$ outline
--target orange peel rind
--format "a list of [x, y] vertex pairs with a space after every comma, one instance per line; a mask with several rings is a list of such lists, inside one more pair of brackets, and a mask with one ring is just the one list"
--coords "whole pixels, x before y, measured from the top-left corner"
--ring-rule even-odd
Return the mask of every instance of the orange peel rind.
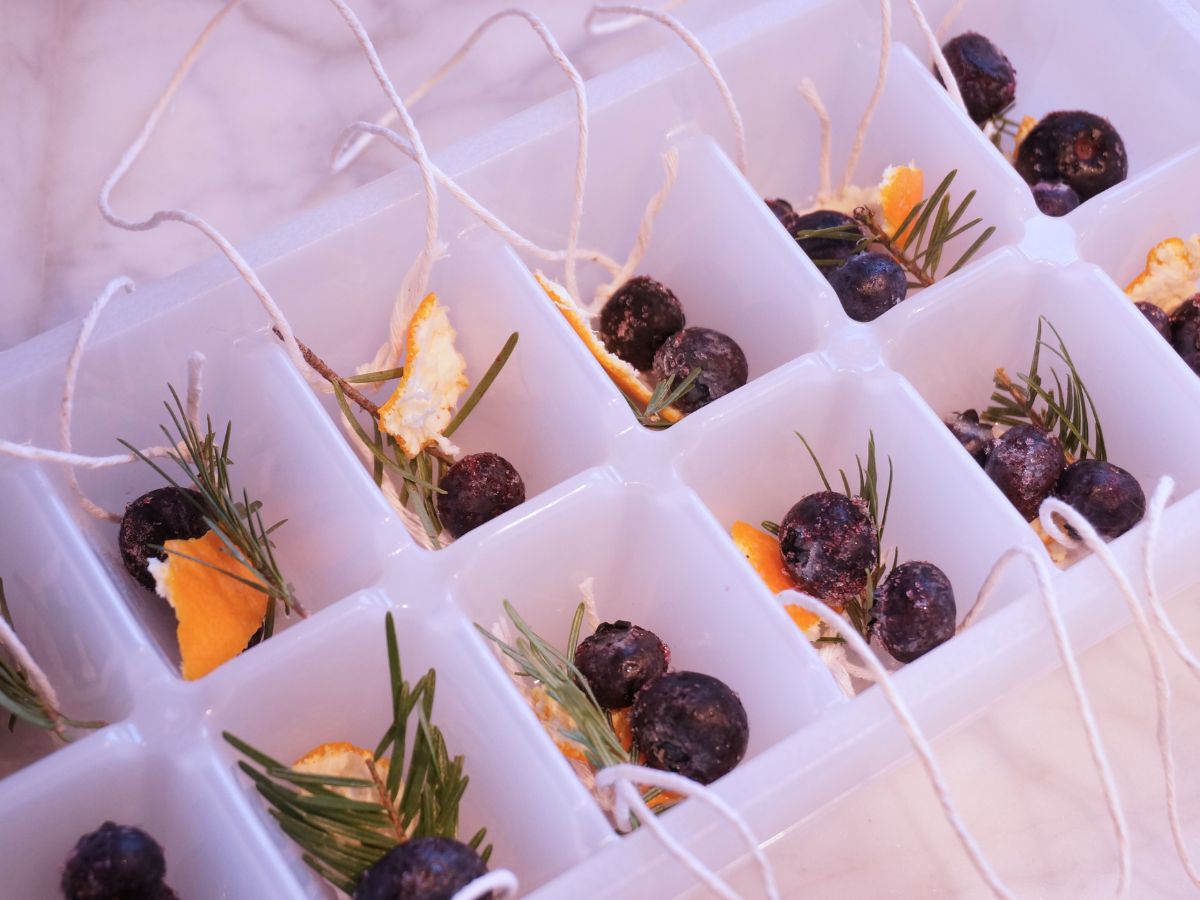
[[[652, 397], [652, 391], [643, 381], [637, 370], [631, 365], [608, 351], [589, 325], [587, 315], [569, 295], [565, 289], [539, 271], [534, 272], [535, 279], [604, 370], [620, 389], [644, 409]], [[659, 414], [663, 420], [672, 423], [678, 422], [683, 416], [675, 407], [668, 407]]]
[[1170, 314], [1197, 292], [1197, 283], [1200, 279], [1200, 235], [1194, 235], [1189, 238], [1169, 237], [1156, 244], [1147, 254], [1145, 268], [1124, 290], [1133, 302], [1150, 302]]
[[407, 330], [404, 372], [392, 395], [379, 411], [380, 428], [395, 439], [405, 454], [411, 459], [433, 444], [451, 456], [459, 451], [441, 434], [450, 422], [459, 399], [468, 386], [465, 358], [454, 347], [456, 332], [450, 324], [447, 309], [439, 303], [436, 294], [430, 293], [417, 308], [410, 320]]
[[[370, 751], [347, 742], [332, 742], [320, 745], [307, 753], [292, 765], [293, 772], [333, 777], [355, 778], [369, 781], [373, 780], [366, 762], [374, 757]], [[346, 798], [366, 802], [378, 802], [380, 798], [375, 788], [331, 787], [332, 791]], [[375, 761], [376, 770], [381, 778], [386, 779], [391, 762], [386, 756]]]
[[902, 240], [911, 229], [915, 222], [910, 222], [904, 234], [898, 234], [897, 230], [904, 222], [914, 207], [924, 199], [924, 178], [922, 170], [913, 163], [902, 166], [889, 166], [883, 173], [879, 187], [879, 201], [884, 231], [895, 240]]
[[232, 575], [252, 581], [261, 581], [251, 568], [232, 556], [216, 532], [210, 531], [200, 538], [168, 541], [164, 545], [169, 554], [165, 560], [150, 560], [150, 570], [155, 579], [157, 591], [174, 609], [177, 620], [177, 636], [181, 658], [182, 675], [187, 680], [197, 680], [242, 652], [263, 621], [267, 611], [268, 595], [240, 581]]
[[[735, 544], [771, 591], [776, 594], [784, 590], [797, 587], [796, 583], [786, 568], [781, 553], [779, 541], [771, 535], [743, 521], [736, 521], [731, 528], [731, 535]], [[795, 604], [785, 604], [785, 610], [799, 628], [812, 639], [820, 622], [820, 618]]]

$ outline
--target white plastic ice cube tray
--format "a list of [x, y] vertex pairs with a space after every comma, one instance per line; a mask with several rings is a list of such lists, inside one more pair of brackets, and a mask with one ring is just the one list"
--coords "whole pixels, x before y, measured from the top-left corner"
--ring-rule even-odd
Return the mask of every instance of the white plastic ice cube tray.
[[[752, 383], [660, 434], [637, 427], [623, 400], [543, 296], [522, 259], [443, 198], [450, 254], [433, 271], [476, 380], [512, 329], [522, 333], [514, 358], [455, 440], [506, 455], [524, 475], [530, 500], [437, 554], [416, 546], [342, 438], [331, 399], [315, 395], [291, 367], [248, 290], [215, 258], [116, 303], [86, 355], [74, 435], [81, 452], [113, 453], [116, 437], [154, 443], [167, 381], [182, 385], [189, 352], [208, 355], [206, 411], [234, 422], [236, 475], [288, 523], [278, 542], [282, 566], [314, 615], [193, 684], [180, 680], [171, 616], [123, 572], [114, 529], [80, 512], [56, 467], [0, 462], [0, 499], [6, 516], [0, 563], [18, 628], [60, 689], [67, 710], [114, 724], [58, 751], [38, 736], [0, 737], [0, 872], [28, 898], [55, 897], [61, 864], [77, 837], [107, 818], [144, 826], [166, 846], [170, 882], [183, 898], [329, 897], [270, 818], [219, 736], [227, 728], [285, 760], [325, 740], [375, 741], [388, 714], [382, 618], [395, 612], [406, 670], [438, 669], [437, 721], [469, 765], [463, 829], [488, 825], [496, 856], [537, 897], [672, 897], [695, 885], [646, 833], [616, 836], [470, 623], [492, 624], [509, 598], [543, 634], [563, 636], [581, 579], [593, 575], [601, 617], [638, 620], [669, 642], [677, 665], [717, 674], [742, 694], [752, 727], [747, 760], [715, 786], [766, 842], [902, 757], [907, 746], [876, 690], [849, 702], [727, 537], [734, 519], [777, 518], [817, 480], [794, 431], [801, 429], [828, 465], [849, 466], [871, 430], [897, 469], [890, 538], [907, 558], [931, 558], [950, 574], [964, 612], [1001, 551], [1038, 540], [938, 421], [947, 412], [987, 401], [992, 367], [1024, 363], [1039, 313], [1062, 331], [1102, 411], [1112, 455], [1149, 489], [1166, 472], [1180, 485], [1164, 526], [1159, 579], [1169, 597], [1197, 587], [1188, 559], [1200, 530], [1200, 474], [1188, 449], [1200, 444], [1200, 383], [1121, 295], [1146, 248], [1169, 233], [1197, 231], [1200, 29], [1192, 7], [1169, 1], [970, 2], [955, 30], [981, 29], [1009, 53], [1019, 71], [1018, 115], [1082, 106], [1110, 117], [1129, 145], [1130, 179], [1060, 221], [1039, 215], [1023, 182], [935, 83], [916, 32], [899, 8], [891, 74], [857, 178], [871, 184], [888, 164], [915, 161], [932, 178], [957, 167], [957, 189], [977, 188], [974, 210], [998, 231], [975, 262], [867, 326], [848, 321], [824, 279], [775, 223], [763, 195], [802, 201], [816, 188], [816, 123], [794, 89], [802, 76], [814, 78], [833, 116], [836, 174], [875, 76], [879, 26], [874, 0], [763, 4], [705, 35], [740, 101], [751, 143], [748, 181], [729, 162], [727, 122], [707, 77], [681, 47], [667, 49], [590, 83], [592, 163], [584, 243], [623, 257], [646, 199], [659, 186], [661, 150], [679, 147], [679, 175], [642, 268], [677, 291], [691, 321], [731, 333], [748, 354]], [[406, 168], [254, 242], [247, 251], [302, 336], [340, 370], [371, 356], [423, 226], [413, 173]], [[1014, 572], [982, 622], [896, 675], [927, 729], [944, 730], [1057, 662], [1028, 578]], [[439, 156], [442, 166], [534, 241], [561, 246], [570, 202], [573, 101], [563, 95]], [[4, 436], [51, 446], [71, 325], [0, 355]], [[1055, 575], [1076, 646], [1085, 646], [1123, 625], [1127, 614], [1095, 559]], [[701, 805], [687, 802], [664, 816], [670, 827], [715, 868], [744, 865], [741, 848]], [[90, 496], [115, 509], [159, 482], [145, 466], [81, 474]], [[1141, 527], [1113, 544], [1128, 565], [1140, 550]], [[935, 24], [951, 3], [924, 4]]]

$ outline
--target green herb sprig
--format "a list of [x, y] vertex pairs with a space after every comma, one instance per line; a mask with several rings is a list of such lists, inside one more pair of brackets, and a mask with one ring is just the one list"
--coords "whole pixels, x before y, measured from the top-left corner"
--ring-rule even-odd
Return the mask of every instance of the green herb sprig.
[[984, 122], [980, 127], [986, 132], [989, 125], [991, 129], [990, 139], [994, 146], [1007, 156], [1012, 154], [1004, 150], [1004, 138], [1011, 139], [1014, 143], [1013, 153], [1015, 153], [1015, 140], [1020, 128], [1020, 122], [1009, 116], [1015, 105], [1015, 101]]
[[[39, 693], [25, 668], [0, 652], [0, 708], [8, 712], [8, 728], [10, 732], [14, 730], [18, 720], [48, 731], [64, 741], [70, 740], [66, 727], [81, 729], [96, 729], [106, 726], [104, 721], [84, 721], [72, 719], [50, 705], [49, 701]], [[8, 605], [2, 581], [0, 579], [0, 614], [15, 634], [15, 627]]]
[[174, 386], [167, 385], [173, 402], [163, 402], [172, 424], [159, 426], [171, 447], [183, 446], [182, 452], [174, 450], [168, 454], [185, 476], [179, 481], [157, 463], [128, 441], [121, 439], [120, 443], [149, 466], [171, 485], [179, 489], [192, 488], [187, 495], [198, 508], [211, 531], [216, 534], [231, 557], [249, 568], [255, 577], [249, 578], [187, 554], [160, 547], [151, 547], [212, 568], [270, 597], [263, 625], [264, 640], [273, 633], [276, 603], [281, 604], [286, 615], [295, 612], [303, 618], [308, 614], [295, 597], [294, 588], [285, 578], [276, 559], [271, 535], [287, 521], [283, 519], [267, 527], [262, 517], [262, 501], [251, 499], [247, 491], [235, 492], [230, 479], [232, 423], [227, 423], [220, 442], [208, 416], [203, 436], [189, 418]]
[[[1085, 460], [1089, 455], [1101, 461], [1108, 459], [1103, 431], [1095, 404], [1080, 375], [1060, 334], [1045, 316], [1039, 316], [1032, 357], [1027, 373], [1018, 373], [1015, 382], [1002, 367], [994, 370], [992, 404], [979, 417], [986, 424], [1011, 426], [1028, 424], [1056, 434], [1069, 457]], [[1064, 378], [1052, 367], [1048, 381], [1040, 371], [1043, 351], [1057, 358], [1068, 369]], [[1044, 337], [1044, 327], [1053, 334], [1056, 344], [1049, 343]]]
[[640, 423], [647, 428], [658, 430], [669, 428], [673, 424], [662, 416], [664, 411], [672, 406], [692, 388], [702, 371], [699, 367], [693, 367], [684, 378], [676, 385], [676, 375], [671, 374], [657, 383], [651, 396], [643, 410], [633, 399], [626, 395], [624, 397]]
[[[237, 764], [268, 803], [270, 814], [303, 851], [303, 859], [317, 874], [348, 894], [353, 894], [365, 871], [392, 848], [412, 838], [434, 836], [457, 838], [460, 804], [469, 783], [462, 755], [451, 757], [441, 731], [432, 722], [436, 677], [431, 668], [412, 686], [404, 679], [393, 617], [389, 612], [385, 622], [393, 719], [379, 742], [368, 765], [372, 780], [299, 773], [227, 731], [223, 738], [246, 758]], [[487, 830], [481, 829], [466, 843], [487, 862], [492, 846], [483, 847]], [[336, 792], [335, 788], [374, 790], [376, 799], [356, 801]], [[387, 778], [381, 776], [376, 762], [388, 755]]]

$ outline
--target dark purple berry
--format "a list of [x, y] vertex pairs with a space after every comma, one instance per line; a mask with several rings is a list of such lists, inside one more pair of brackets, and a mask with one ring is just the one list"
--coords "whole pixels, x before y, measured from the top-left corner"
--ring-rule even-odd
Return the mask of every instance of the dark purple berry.
[[1129, 169], [1124, 142], [1109, 120], [1085, 111], [1060, 111], [1048, 114], [1030, 132], [1018, 148], [1015, 163], [1018, 172], [1031, 185], [1041, 182], [1066, 182], [1082, 200], [1086, 200], [1124, 180]]
[[141, 584], [149, 590], [155, 590], [155, 581], [148, 568], [147, 558], [165, 559], [165, 552], [148, 550], [148, 545], [162, 546], [169, 540], [200, 538], [210, 530], [204, 519], [199, 493], [188, 489], [167, 486], [153, 490], [137, 498], [127, 506], [120, 526], [118, 540], [121, 557], [127, 571]]
[[[1058, 480], [1054, 495], [1083, 515], [1099, 534], [1108, 539], [1119, 537], [1139, 522], [1145, 513], [1146, 502], [1143, 490], [1137, 480], [1127, 471], [1108, 462], [1095, 459], [1083, 459], [1068, 465]], [[1068, 526], [1067, 530], [1075, 537], [1074, 531]]]
[[1200, 351], [1196, 351], [1182, 356], [1183, 361], [1191, 368], [1194, 373], [1200, 376]]
[[785, 564], [802, 589], [829, 603], [841, 604], [861, 594], [866, 587], [868, 571], [877, 563], [877, 534], [864, 501], [831, 491], [825, 491], [808, 495], [792, 506], [783, 519], [780, 528], [780, 547]]
[[[856, 241], [863, 237], [861, 228], [853, 218], [843, 213], [832, 210], [817, 210], [801, 215], [796, 215], [787, 226], [789, 231], [803, 252], [815, 263], [833, 260], [838, 264], [843, 263], [855, 254]], [[855, 239], [849, 240], [828, 236], [816, 236], [804, 237], [802, 232], [832, 228], [847, 227], [847, 233]], [[821, 268], [827, 275], [835, 266], [826, 265]]]
[[461, 889], [487, 873], [487, 867], [478, 854], [465, 844], [451, 838], [439, 837], [417, 837], [393, 847], [364, 873], [354, 894], [354, 900], [449, 900]]
[[878, 252], [863, 252], [852, 256], [842, 265], [829, 272], [827, 278], [837, 294], [846, 313], [851, 319], [861, 322], [872, 321], [905, 299], [907, 291], [907, 277], [902, 267], [889, 255]]
[[[1002, 112], [1015, 101], [1016, 79], [1015, 70], [1011, 63], [995, 44], [982, 35], [974, 32], [966, 32], [952, 39], [942, 47], [942, 52], [957, 83], [970, 116], [978, 125]], [[944, 83], [940, 72], [935, 66], [934, 73], [940, 83]]]
[[708, 675], [685, 671], [666, 674], [643, 688], [635, 699], [632, 718], [632, 731], [635, 742], [649, 767], [677, 773], [702, 784], [708, 784], [732, 770], [743, 758], [747, 749], [749, 732], [746, 712], [737, 694], [721, 681]]
[[984, 464], [995, 440], [992, 426], [980, 423], [978, 412], [972, 408], [960, 413], [955, 413], [945, 419], [945, 423], [963, 446], [980, 465]]
[[780, 198], [773, 199], [765, 199], [766, 204], [782, 225], [787, 228], [791, 220], [795, 217], [795, 213], [791, 204], [787, 200]]
[[1137, 308], [1160, 335], [1168, 342], [1172, 342], [1172, 330], [1170, 318], [1165, 311], [1153, 303], [1142, 301], [1135, 304]]
[[984, 467], [985, 471], [1025, 519], [1031, 521], [1037, 516], [1040, 505], [1053, 490], [1066, 464], [1063, 448], [1057, 437], [1040, 428], [1030, 425], [1018, 425], [1009, 429], [996, 441]]
[[452, 465], [441, 478], [439, 486], [445, 493], [437, 494], [436, 505], [441, 523], [450, 534], [457, 538], [519, 505], [525, 501], [525, 486], [518, 472], [507, 460], [495, 453], [485, 452], [466, 456]]
[[632, 705], [635, 695], [645, 685], [666, 673], [669, 667], [670, 654], [666, 646], [654, 633], [623, 620], [612, 623], [602, 623], [595, 633], [581, 642], [575, 652], [574, 663], [584, 677], [595, 698], [603, 708], [608, 710], [623, 709]]
[[1039, 182], [1031, 187], [1036, 205], [1043, 214], [1053, 217], [1063, 217], [1078, 207], [1081, 202], [1080, 197], [1073, 188], [1066, 184], [1061, 183]]
[[140, 829], [107, 821], [99, 829], [80, 838], [67, 861], [62, 877], [61, 888], [66, 900], [159, 900], [172, 895], [164, 884], [166, 865], [162, 849], [152, 837]]
[[1175, 349], [1182, 357], [1200, 350], [1200, 293], [1187, 300], [1182, 304], [1170, 315], [1171, 335], [1172, 343]]
[[746, 384], [748, 377], [748, 363], [740, 347], [733, 339], [718, 331], [700, 327], [689, 327], [669, 337], [654, 356], [653, 373], [659, 382], [673, 375], [677, 384], [683, 381], [694, 368], [700, 368], [701, 372], [691, 389], [674, 404], [683, 412], [690, 413]]
[[873, 610], [875, 634], [891, 655], [900, 662], [911, 662], [954, 636], [957, 612], [953, 590], [950, 581], [941, 569], [928, 562], [909, 561], [896, 566], [875, 590]]
[[678, 300], [670, 290], [657, 281], [646, 276], [638, 276], [626, 282], [607, 301], [600, 313], [600, 335], [606, 348], [612, 353], [641, 371], [650, 370], [656, 352], [669, 337], [684, 328], [686, 323], [684, 312]]

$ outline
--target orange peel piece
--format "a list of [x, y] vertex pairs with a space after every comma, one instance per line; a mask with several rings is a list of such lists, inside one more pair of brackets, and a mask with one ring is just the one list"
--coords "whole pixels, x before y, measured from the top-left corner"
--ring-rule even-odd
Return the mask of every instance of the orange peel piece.
[[1022, 119], [1015, 134], [1014, 138], [1013, 157], [1015, 158], [1017, 151], [1023, 142], [1038, 123], [1038, 120], [1031, 116], [1026, 115]]
[[1200, 278], [1200, 235], [1194, 235], [1190, 238], [1168, 237], [1157, 244], [1147, 253], [1145, 269], [1124, 288], [1126, 293], [1133, 302], [1151, 302], [1170, 314], [1197, 292], [1197, 282]]
[[[778, 539], [771, 535], [743, 521], [736, 521], [731, 528], [731, 535], [735, 544], [771, 591], [775, 593], [796, 587], [796, 583], [784, 564]], [[799, 628], [807, 634], [821, 621], [818, 617], [795, 604], [786, 604], [784, 609]]]
[[[292, 770], [300, 773], [334, 777], [347, 777], [371, 781], [372, 777], [367, 762], [375, 757], [370, 751], [347, 742], [332, 742], [320, 745], [307, 753], [293, 764]], [[379, 802], [380, 798], [376, 788], [330, 787], [332, 791], [344, 797], [364, 802]], [[385, 757], [375, 760], [375, 767], [381, 779], [386, 779], [390, 764], [389, 758]]]
[[[604, 370], [620, 390], [644, 408], [652, 398], [652, 391], [642, 380], [638, 372], [632, 365], [609, 352], [589, 325], [586, 313], [578, 306], [565, 289], [538, 271], [534, 272], [535, 279]], [[674, 407], [668, 407], [659, 414], [664, 421], [675, 423], [683, 417], [681, 412]]]
[[392, 395], [379, 411], [380, 428], [393, 437], [409, 459], [416, 457], [425, 447], [436, 445], [453, 456], [458, 450], [441, 434], [449, 424], [458, 401], [468, 386], [465, 358], [454, 347], [456, 332], [450, 323], [446, 307], [439, 303], [436, 293], [429, 293], [410, 319], [406, 335], [406, 352], [403, 374]]
[[150, 569], [155, 578], [157, 591], [174, 609], [177, 620], [177, 636], [181, 658], [182, 675], [187, 680], [197, 680], [242, 652], [250, 639], [262, 624], [267, 611], [268, 595], [245, 584], [230, 575], [257, 582], [261, 580], [251, 568], [230, 555], [220, 537], [212, 530], [200, 538], [168, 541], [164, 545], [168, 553], [166, 560], [151, 560]]
[[903, 166], [889, 166], [883, 173], [879, 187], [879, 202], [884, 230], [896, 240], [902, 240], [910, 232], [915, 221], [908, 224], [903, 234], [896, 233], [916, 205], [924, 199], [924, 178], [922, 170], [913, 163]]

